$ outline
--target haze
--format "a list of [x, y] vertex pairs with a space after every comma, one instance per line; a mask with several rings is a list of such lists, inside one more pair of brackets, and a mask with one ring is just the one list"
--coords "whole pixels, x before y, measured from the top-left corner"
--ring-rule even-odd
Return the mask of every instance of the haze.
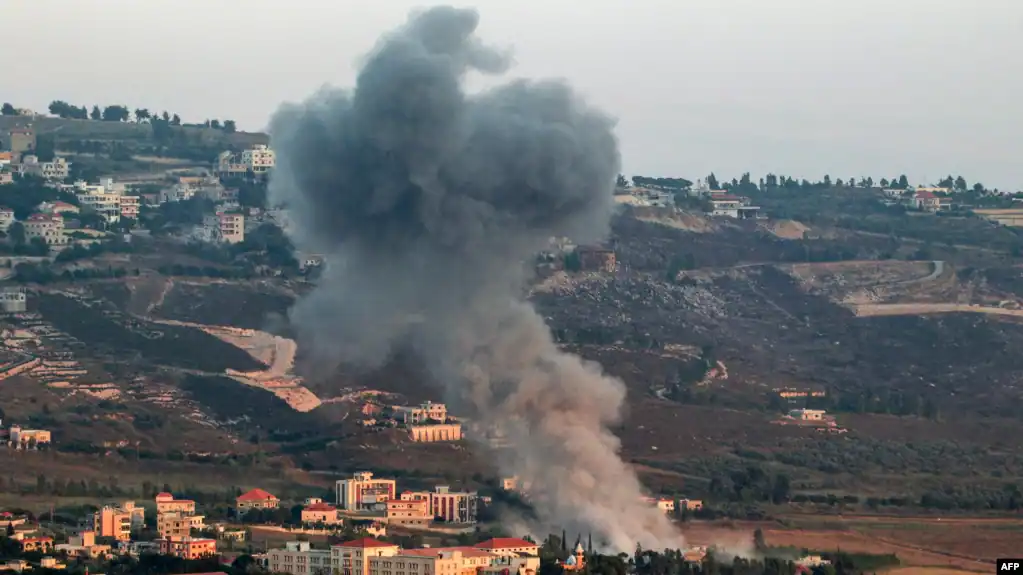
[[[700, 177], [712, 171], [729, 178], [748, 170], [756, 177], [770, 171], [801, 177], [893, 176], [905, 172], [915, 184], [934, 181], [951, 172], [1002, 190], [1023, 188], [1022, 107], [1012, 104], [1023, 82], [1013, 71], [1023, 66], [1023, 4], [1017, 0], [771, 0], [517, 0], [477, 0], [464, 4], [481, 10], [481, 35], [515, 49], [514, 76], [563, 76], [597, 105], [617, 115], [625, 173]], [[345, 86], [354, 82], [354, 61], [371, 47], [380, 33], [403, 21], [409, 8], [429, 3], [403, 0], [381, 2], [306, 0], [278, 1], [122, 0], [37, 0], [4, 3], [5, 46], [17, 47], [0, 83], [0, 99], [43, 112], [53, 98], [84, 105], [117, 103], [179, 113], [187, 121], [234, 118], [241, 129], [261, 130], [281, 101], [301, 99], [325, 81]]]

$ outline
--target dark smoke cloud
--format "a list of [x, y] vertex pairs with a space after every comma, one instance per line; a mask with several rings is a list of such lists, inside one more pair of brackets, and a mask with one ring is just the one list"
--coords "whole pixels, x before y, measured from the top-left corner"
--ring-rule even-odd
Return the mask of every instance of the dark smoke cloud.
[[474, 34], [479, 20], [476, 11], [439, 7], [412, 14], [405, 25], [384, 37], [364, 62], [352, 92], [326, 88], [299, 105], [283, 105], [270, 124], [277, 165], [270, 184], [271, 201], [288, 207], [294, 224], [290, 233], [299, 248], [325, 254], [327, 267], [316, 289], [294, 307], [290, 316], [302, 342], [324, 366], [342, 362], [371, 367], [381, 364], [400, 343], [416, 350], [455, 407], [504, 433], [513, 447], [494, 455], [499, 468], [529, 484], [544, 528], [591, 529], [617, 548], [678, 546], [681, 540], [664, 516], [642, 502], [638, 478], [618, 457], [618, 440], [607, 428], [617, 420], [625, 395], [621, 382], [603, 375], [599, 367], [557, 350], [547, 327], [522, 295], [531, 261], [553, 236], [568, 236], [585, 243], [606, 236], [614, 186], [620, 163], [612, 119], [587, 105], [561, 81], [515, 81], [478, 94], [467, 94], [462, 86], [467, 72], [498, 74], [509, 68], [509, 55], [483, 45]]

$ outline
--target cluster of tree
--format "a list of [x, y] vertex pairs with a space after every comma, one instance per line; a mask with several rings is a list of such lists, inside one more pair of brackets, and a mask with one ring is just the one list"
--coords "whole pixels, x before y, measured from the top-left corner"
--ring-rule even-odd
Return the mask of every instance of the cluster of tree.
[[[693, 182], [683, 178], [665, 177], [632, 176], [631, 178], [633, 185], [643, 187], [658, 189], [668, 191], [682, 191], [690, 189]], [[619, 175], [619, 184], [625, 182], [624, 176]]]
[[80, 205], [76, 195], [60, 191], [47, 185], [44, 180], [31, 176], [16, 178], [12, 183], [0, 187], [0, 204], [13, 210], [16, 219], [23, 220], [33, 213], [38, 205], [43, 202], [62, 201], [74, 205]]
[[87, 246], [77, 242], [73, 243], [68, 247], [57, 254], [53, 260], [57, 263], [67, 263], [99, 256], [105, 253], [132, 253], [136, 251], [136, 247], [131, 243], [125, 241], [120, 237], [115, 236], [114, 239], [103, 242], [95, 242], [91, 243]]
[[751, 465], [741, 469], [735, 469], [725, 474], [715, 475], [709, 482], [708, 491], [711, 496], [717, 500], [748, 503], [757, 502], [768, 502], [779, 504], [789, 501], [791, 494], [791, 486], [789, 477], [783, 473], [778, 473], [771, 476], [758, 466]]
[[0, 108], [0, 115], [7, 116], [13, 116], [18, 114], [17, 110], [10, 102], [4, 102]]
[[785, 400], [776, 394], [772, 394], [769, 403], [769, 408], [776, 411], [785, 411], [798, 407], [826, 410], [830, 412], [849, 413], [867, 413], [922, 417], [933, 420], [940, 419], [940, 410], [934, 399], [919, 393], [912, 393], [899, 390], [892, 390], [888, 385], [850, 390], [827, 390], [824, 397], [808, 397], [799, 401], [798, 405]]
[[[172, 114], [165, 110], [161, 113], [152, 112], [147, 108], [136, 108], [132, 110], [123, 105], [109, 105], [102, 107], [94, 105], [90, 111], [85, 105], [79, 107], [61, 100], [56, 100], [51, 102], [48, 109], [50, 113], [61, 118], [115, 122], [126, 122], [133, 119], [137, 123], [145, 123], [162, 122], [167, 126], [182, 126], [182, 120], [178, 114]], [[236, 123], [232, 120], [209, 119], [202, 124], [195, 125], [222, 130], [229, 133], [236, 131]], [[4, 115], [14, 115], [17, 111], [9, 104], [5, 104]]]
[[46, 263], [38, 263], [23, 262], [14, 266], [14, 280], [20, 283], [30, 283], [43, 285], [56, 282], [67, 282], [96, 279], [122, 278], [131, 275], [140, 275], [141, 271], [137, 268], [130, 270], [124, 267], [88, 268], [65, 269], [59, 272]]

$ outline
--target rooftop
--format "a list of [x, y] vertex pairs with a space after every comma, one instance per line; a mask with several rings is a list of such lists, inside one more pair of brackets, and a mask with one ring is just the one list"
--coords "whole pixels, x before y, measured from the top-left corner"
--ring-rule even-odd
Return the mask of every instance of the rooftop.
[[477, 548], [466, 546], [458, 547], [424, 548], [402, 550], [401, 554], [408, 556], [430, 557], [437, 556], [443, 553], [460, 552], [463, 557], [493, 557], [490, 553], [481, 550]]
[[334, 545], [336, 547], [363, 548], [396, 547], [398, 546], [396, 545], [368, 537], [362, 538]]
[[320, 502], [318, 503], [314, 503], [307, 506], [302, 510], [306, 511], [334, 511], [337, 509], [335, 507], [327, 503]]
[[478, 549], [510, 549], [524, 547], [536, 547], [537, 544], [518, 538], [493, 538], [474, 545]]
[[262, 501], [266, 500], [277, 499], [277, 497], [266, 491], [258, 488], [255, 488], [241, 495], [237, 499], [237, 501]]

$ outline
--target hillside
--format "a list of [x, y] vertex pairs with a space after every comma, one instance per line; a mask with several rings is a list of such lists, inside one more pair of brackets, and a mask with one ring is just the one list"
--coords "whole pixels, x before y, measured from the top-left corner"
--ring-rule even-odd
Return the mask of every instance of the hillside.
[[[1007, 485], [1023, 484], [1023, 440], [1017, 435], [1023, 361], [1013, 350], [1023, 346], [1023, 295], [1023, 267], [1006, 252], [937, 246], [921, 260], [913, 240], [821, 223], [810, 225], [797, 220], [723, 221], [667, 210], [646, 209], [617, 216], [612, 234], [619, 267], [615, 273], [557, 271], [538, 279], [530, 295], [564, 348], [599, 362], [626, 383], [629, 391], [626, 419], [619, 429], [625, 457], [636, 463], [651, 490], [700, 496], [727, 506], [769, 502], [778, 476], [785, 476], [787, 495], [810, 506], [826, 493], [876, 507], [1007, 508]], [[327, 375], [311, 366], [285, 336], [287, 308], [309, 285], [300, 280], [167, 277], [168, 251], [130, 256], [139, 273], [122, 279], [47, 283], [30, 294], [31, 316], [5, 320], [9, 327], [41, 335], [21, 337], [21, 349], [37, 355], [69, 353], [88, 371], [65, 381], [30, 373], [0, 382], [0, 403], [10, 416], [54, 428], [58, 449], [139, 443], [151, 459], [178, 453], [219, 453], [207, 465], [249, 465], [258, 452], [274, 457], [280, 466], [334, 472], [365, 467], [426, 482], [433, 478], [472, 485], [494, 472], [463, 444], [411, 444], [401, 430], [359, 424], [382, 406], [441, 398], [409, 358], [399, 358], [375, 373], [341, 370]], [[836, 415], [839, 433], [777, 423], [787, 408], [821, 407]], [[824, 391], [825, 398], [785, 399], [775, 389]]]

